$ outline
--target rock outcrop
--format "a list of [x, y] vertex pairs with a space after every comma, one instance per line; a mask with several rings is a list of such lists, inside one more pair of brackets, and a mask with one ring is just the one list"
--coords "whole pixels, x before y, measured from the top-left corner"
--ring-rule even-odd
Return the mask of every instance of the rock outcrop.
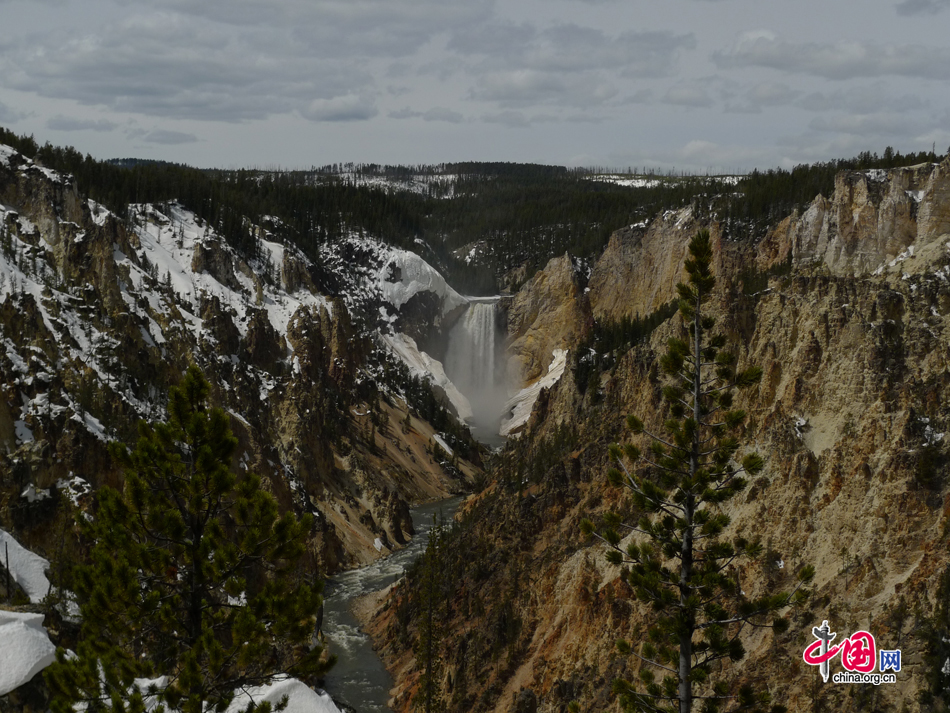
[[590, 308], [578, 275], [569, 256], [566, 255], [552, 260], [519, 290], [513, 298], [502, 302], [506, 310], [508, 333], [508, 346], [507, 383], [510, 391], [516, 391], [544, 376], [552, 360], [552, 352], [557, 349], [572, 349], [589, 326]]
[[912, 245], [918, 252], [950, 230], [950, 216], [947, 202], [950, 197], [950, 158], [940, 163], [884, 170], [842, 172], [836, 178], [834, 194], [829, 200], [819, 195], [802, 214], [791, 216], [776, 227], [759, 246], [756, 262], [762, 267], [784, 260], [790, 251], [797, 264], [821, 266], [836, 276], [857, 276], [869, 274], [893, 260]]
[[[647, 226], [633, 226], [616, 231], [611, 237], [605, 250], [593, 267], [588, 284], [590, 305], [594, 318], [601, 320], [619, 321], [622, 317], [646, 317], [675, 298], [677, 285], [683, 278], [682, 267], [689, 241], [701, 225], [692, 208], [687, 207], [678, 211], [667, 211]], [[713, 225], [713, 238], [718, 241], [718, 236]]]

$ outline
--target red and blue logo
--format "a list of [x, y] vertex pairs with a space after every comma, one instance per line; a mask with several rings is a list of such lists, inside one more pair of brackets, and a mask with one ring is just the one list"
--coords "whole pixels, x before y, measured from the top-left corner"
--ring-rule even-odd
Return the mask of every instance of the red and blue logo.
[[[808, 665], [818, 666], [824, 681], [827, 682], [830, 674], [830, 661], [840, 654], [840, 660], [845, 673], [836, 673], [833, 678], [834, 683], [872, 683], [876, 685], [896, 681], [896, 675], [901, 669], [901, 650], [879, 650], [872, 634], [866, 631], [859, 631], [832, 647], [831, 643], [835, 638], [838, 632], [831, 632], [826, 619], [820, 627], [813, 627], [813, 635], [817, 638], [803, 651], [803, 659]], [[874, 673], [876, 667], [879, 673]]]

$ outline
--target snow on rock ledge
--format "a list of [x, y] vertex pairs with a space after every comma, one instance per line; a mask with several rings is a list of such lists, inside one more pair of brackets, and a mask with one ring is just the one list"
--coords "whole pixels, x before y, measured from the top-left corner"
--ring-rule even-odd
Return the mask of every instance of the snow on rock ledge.
[[568, 350], [564, 349], [555, 349], [552, 353], [553, 358], [545, 375], [537, 381], [521, 390], [508, 400], [503, 409], [504, 415], [499, 432], [501, 436], [510, 436], [518, 429], [526, 424], [542, 389], [549, 388], [559, 381], [566, 367]]
[[26, 683], [55, 660], [55, 647], [49, 639], [43, 624], [43, 614], [12, 612], [0, 610], [0, 697]]
[[469, 301], [449, 286], [439, 272], [416, 254], [405, 250], [393, 249], [384, 263], [378, 274], [378, 284], [384, 299], [398, 309], [408, 302], [416, 293], [428, 291], [438, 295], [442, 301], [442, 313], [445, 314]]
[[237, 694], [226, 713], [240, 713], [246, 709], [249, 703], [253, 702], [257, 703], [268, 702], [276, 707], [285, 695], [289, 701], [283, 713], [341, 713], [340, 709], [336, 706], [329, 694], [315, 691], [299, 680], [287, 677], [276, 681], [271, 685], [255, 687], [251, 687]]
[[48, 593], [50, 588], [50, 583], [46, 575], [50, 563], [44, 558], [28, 550], [21, 545], [7, 532], [0, 530], [0, 554], [6, 567], [6, 553], [9, 552], [9, 565], [13, 578], [29, 597], [32, 603], [40, 603]]
[[442, 363], [419, 350], [414, 340], [410, 337], [401, 333], [396, 333], [392, 335], [381, 335], [381, 338], [408, 367], [413, 376], [427, 378], [434, 384], [442, 388], [456, 411], [460, 420], [469, 421], [473, 418], [473, 412], [469, 401], [455, 386], [445, 373]]

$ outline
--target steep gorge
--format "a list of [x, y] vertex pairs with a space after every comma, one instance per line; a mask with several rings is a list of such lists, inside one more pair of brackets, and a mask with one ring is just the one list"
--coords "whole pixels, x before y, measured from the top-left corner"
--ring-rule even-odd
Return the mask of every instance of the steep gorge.
[[[42, 553], [60, 552], [71, 508], [89, 509], [99, 485], [121, 483], [104, 445], [111, 438], [131, 439], [137, 418], [162, 419], [165, 392], [191, 362], [202, 366], [240, 441], [235, 468], [257, 470], [285, 508], [316, 514], [309, 567], [325, 573], [369, 562], [403, 545], [413, 531], [407, 506], [479, 485], [480, 492], [468, 502], [443, 575], [448, 606], [442, 684], [449, 709], [561, 713], [575, 699], [584, 711], [617, 708], [609, 689], [615, 676], [636, 674], [637, 663], [614, 653], [614, 639], [641, 637], [647, 615], [622, 589], [601, 548], [581, 540], [578, 522], [614, 510], [633, 516], [623, 498], [604, 484], [607, 444], [624, 439], [623, 416], [633, 411], [657, 427], [661, 421], [656, 360], [678, 323], [667, 319], [645, 341], [598, 356], [594, 377], [576, 384], [571, 367], [595, 325], [650, 315], [674, 297], [687, 241], [699, 227], [709, 227], [715, 241], [716, 309], [744, 364], [761, 364], [766, 378], [742, 403], [750, 415], [743, 441], [767, 456], [767, 469], [729, 508], [736, 533], [763, 537], [768, 556], [735, 572], [750, 592], [785, 587], [804, 562], [817, 566], [816, 593], [785, 635], [755, 632], [735, 673], [764, 687], [792, 710], [914, 710], [923, 674], [918, 626], [932, 610], [937, 579], [947, 566], [950, 501], [946, 468], [950, 292], [950, 161], [895, 170], [842, 172], [833, 191], [771, 227], [761, 241], [742, 238], [694, 205], [618, 231], [590, 269], [569, 254], [556, 258], [491, 311], [507, 337], [486, 328], [487, 306], [460, 296], [419, 256], [355, 234], [326, 246], [318, 265], [273, 235], [271, 218], [251, 227], [258, 254], [242, 256], [179, 203], [135, 205], [123, 219], [81, 196], [70, 180], [0, 146], [0, 447], [0, 515]], [[476, 372], [489, 358], [474, 356], [493, 339], [506, 342], [501, 367], [513, 411], [526, 407], [485, 483], [479, 466], [484, 451], [447, 420], [433, 391], [455, 404], [447, 371]], [[813, 626], [826, 619], [846, 633], [867, 627], [885, 646], [903, 649], [905, 665], [897, 684], [878, 687], [827, 686], [800, 658]], [[415, 629], [406, 582], [393, 588], [371, 626], [397, 678], [396, 710], [409, 710], [418, 675], [412, 651]], [[474, 337], [441, 365], [452, 326]], [[494, 368], [472, 387], [502, 380]]]
[[[593, 269], [587, 291], [569, 287], [549, 292], [546, 278], [569, 269], [556, 260], [514, 298], [513, 305], [546, 305], [520, 320], [516, 314], [512, 356], [529, 379], [543, 374], [545, 353], [553, 343], [569, 343], [590, 327], [586, 320], [644, 316], [674, 298], [686, 241], [698, 227], [709, 226], [716, 244], [716, 311], [743, 364], [759, 364], [766, 373], [759, 387], [742, 398], [749, 417], [743, 443], [766, 456], [766, 469], [728, 508], [736, 534], [762, 538], [767, 555], [735, 572], [750, 593], [788, 587], [803, 564], [816, 566], [815, 592], [784, 635], [757, 630], [746, 639], [747, 657], [727, 673], [762, 686], [791, 710], [918, 710], [917, 695], [923, 684], [922, 642], [914, 630], [933, 609], [938, 578], [950, 562], [950, 493], [945, 463], [950, 396], [950, 160], [939, 164], [839, 175], [832, 197], [818, 196], [806, 210], [777, 224], [758, 244], [724, 238], [722, 225], [697, 220], [689, 209], [663, 215], [650, 225], [617, 232]], [[445, 592], [449, 613], [443, 645], [443, 689], [448, 710], [561, 711], [574, 699], [585, 710], [617, 709], [609, 687], [616, 676], [636, 676], [637, 660], [617, 655], [613, 641], [641, 637], [648, 615], [618, 583], [616, 570], [605, 563], [603, 549], [580, 538], [579, 521], [612, 510], [632, 516], [620, 493], [605, 486], [607, 444], [625, 440], [623, 416], [635, 412], [656, 428], [662, 425], [656, 359], [678, 327], [675, 317], [656, 329], [648, 341], [619, 354], [594, 388], [579, 389], [569, 372], [539, 397], [527, 426], [495, 462], [490, 484], [468, 504], [456, 537]], [[864, 628], [875, 633], [882, 648], [902, 648], [904, 665], [895, 685], [828, 685], [800, 658], [812, 628], [825, 618], [845, 634]], [[413, 638], [407, 587], [396, 587], [370, 625], [397, 677], [396, 710], [410, 710], [417, 673], [408, 643]], [[766, 288], [754, 292], [744, 284], [791, 260], [790, 275], [771, 277]]]

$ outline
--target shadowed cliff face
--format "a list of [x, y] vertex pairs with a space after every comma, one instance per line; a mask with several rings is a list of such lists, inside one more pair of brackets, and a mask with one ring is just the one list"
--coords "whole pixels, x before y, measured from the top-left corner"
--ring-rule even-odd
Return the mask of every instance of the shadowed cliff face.
[[[745, 660], [724, 671], [772, 692], [773, 700], [795, 711], [919, 710], [915, 695], [922, 685], [922, 642], [914, 627], [933, 611], [937, 579], [949, 563], [950, 480], [945, 467], [950, 415], [950, 199], [946, 186], [950, 162], [939, 165], [839, 176], [834, 196], [817, 198], [805, 212], [779, 223], [759, 245], [715, 242], [718, 283], [714, 308], [743, 365], [758, 364], [765, 370], [761, 385], [740, 398], [749, 415], [743, 445], [764, 455], [767, 468], [728, 507], [734, 534], [762, 538], [767, 556], [734, 572], [749, 595], [791, 587], [798, 567], [816, 566], [815, 593], [782, 636], [766, 630], [748, 632]], [[600, 548], [581, 540], [579, 520], [613, 510], [635, 517], [620, 493], [606, 486], [607, 444], [626, 439], [623, 416], [636, 412], [653, 429], [663, 428], [656, 360], [680, 326], [676, 316], [656, 330], [648, 343], [631, 348], [601, 377], [600, 388], [580, 393], [568, 372], [537, 404], [528, 429], [499, 458], [491, 486], [473, 500], [455, 545], [459, 551], [448, 595], [451, 623], [444, 641], [445, 694], [450, 710], [511, 711], [530, 698], [540, 711], [561, 711], [573, 699], [585, 710], [617, 709], [609, 684], [616, 676], [635, 677], [639, 664], [614, 652], [616, 638], [640, 640], [651, 617], [622, 587]], [[590, 308], [596, 318], [641, 314], [672, 299], [690, 229], [669, 216], [640, 232], [616, 234], [591, 275]], [[880, 648], [903, 650], [903, 667], [896, 684], [859, 686], [823, 684], [817, 670], [801, 661], [813, 628], [826, 618], [842, 639], [863, 628], [875, 634]], [[397, 675], [396, 709], [408, 711], [417, 675], [399, 617], [409, 592], [398, 587], [372, 624]], [[737, 272], [754, 264], [764, 271], [792, 254], [792, 272], [753, 296], [742, 293]], [[563, 322], [537, 318], [535, 340], [561, 338]], [[544, 313], [568, 309], [574, 298], [567, 292]], [[515, 301], [538, 300], [529, 283]]]

